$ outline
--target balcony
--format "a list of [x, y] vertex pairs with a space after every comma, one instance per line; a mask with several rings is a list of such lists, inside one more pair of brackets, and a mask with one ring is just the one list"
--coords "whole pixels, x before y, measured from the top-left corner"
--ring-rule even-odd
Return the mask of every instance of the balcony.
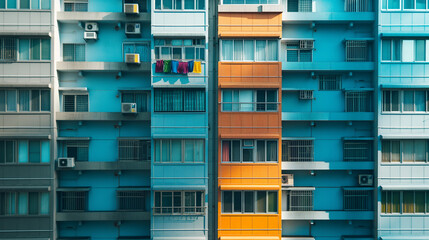
[[314, 161], [312, 162], [282, 162], [282, 170], [370, 170], [374, 169], [374, 162], [367, 161], [345, 162], [340, 161], [336, 162]]
[[374, 121], [375, 117], [373, 112], [282, 112], [282, 121]]
[[90, 62], [80, 61], [82, 62], [74, 61], [76, 62], [70, 61], [61, 61], [57, 63], [57, 71], [68, 72], [88, 71], [93, 72], [105, 71], [116, 72], [150, 72], [150, 62], [143, 62], [139, 64], [135, 64], [131, 65], [124, 62]]
[[56, 120], [59, 121], [150, 121], [151, 117], [151, 112], [143, 112], [135, 114], [124, 114], [120, 112], [56, 112]]
[[150, 22], [151, 18], [150, 13], [145, 12], [131, 16], [125, 14], [121, 12], [64, 12], [60, 11], [62, 12], [57, 12], [57, 18], [58, 22], [68, 22], [66, 23], [82, 21], [84, 22], [88, 21], [103, 22], [127, 22], [131, 21], [136, 22]]
[[72, 170], [77, 171], [99, 171], [106, 170], [104, 171], [126, 170], [149, 170], [151, 169], [151, 165], [150, 160], [146, 160], [148, 161], [127, 161], [105, 162], [93, 162], [89, 161], [85, 162], [81, 161], [76, 161], [75, 163], [75, 167], [71, 168], [58, 168], [57, 166], [57, 171], [68, 171]]
[[375, 62], [349, 62], [343, 61], [345, 62], [282, 62], [282, 70], [285, 71], [362, 71], [366, 72], [370, 71], [374, 71], [375, 67]]
[[97, 211], [92, 212], [56, 212], [56, 221], [62, 222], [65, 221], [141, 221], [150, 220], [150, 212], [139, 212], [135, 211], [131, 212], [111, 211]]
[[282, 211], [282, 220], [374, 220], [374, 211]]
[[351, 22], [371, 22], [375, 21], [375, 12], [288, 12], [283, 15], [283, 24], [294, 23], [307, 23], [311, 22], [320, 23], [345, 23], [347, 24]]

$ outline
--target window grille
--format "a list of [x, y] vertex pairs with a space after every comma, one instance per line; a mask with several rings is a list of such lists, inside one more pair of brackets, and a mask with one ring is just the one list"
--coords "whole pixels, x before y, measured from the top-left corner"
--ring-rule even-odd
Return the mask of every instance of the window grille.
[[341, 75], [319, 75], [319, 90], [330, 91], [336, 90], [340, 90], [341, 88]]
[[348, 12], [369, 12], [373, 11], [373, 6], [372, 8], [373, 3], [372, 0], [345, 0], [345, 11]]
[[118, 204], [118, 208], [119, 210], [130, 211], [145, 211], [145, 192], [143, 191], [118, 191], [117, 194]]
[[142, 42], [138, 43], [124, 43], [123, 45], [124, 59], [125, 61], [126, 54], [139, 54], [140, 56], [140, 61], [143, 62], [149, 62], [150, 60], [150, 45], [148, 42], [140, 43]]
[[66, 144], [67, 157], [72, 157], [77, 161], [88, 161], [89, 157], [88, 158], [89, 152], [89, 142], [87, 141], [67, 141]]
[[288, 12], [312, 12], [312, 0], [288, 0]]
[[299, 99], [304, 100], [309, 100], [313, 99], [313, 91], [311, 90], [303, 90], [299, 91]]
[[287, 61], [290, 62], [312, 62], [312, 54], [314, 46], [314, 41], [312, 40], [301, 40], [299, 41], [290, 41], [286, 43], [287, 57]]
[[343, 151], [344, 156], [343, 157], [344, 161], [371, 161], [371, 142], [369, 141], [345, 141], [344, 144], [344, 153]]
[[346, 61], [349, 62], [362, 62], [369, 61], [369, 45], [368, 41], [360, 40], [347, 40], [346, 43]]
[[314, 145], [313, 140], [292, 140], [288, 141], [283, 141], [282, 144], [282, 161], [299, 162], [306, 162], [313, 161], [314, 159]]
[[350, 91], [345, 93], [346, 107], [345, 111], [348, 112], [371, 112], [372, 110], [372, 105], [371, 96], [372, 92], [368, 91]]
[[151, 150], [150, 140], [119, 140], [119, 161], [150, 161], [151, 157], [151, 153], [150, 148]]
[[17, 39], [13, 38], [0, 38], [0, 60], [3, 61], [16, 61], [17, 59]]
[[154, 194], [155, 197], [154, 202], [155, 205], [153, 213], [157, 215], [202, 215], [205, 213], [205, 209], [204, 192], [202, 191], [172, 191], [174, 192], [166, 191], [156, 192]]
[[85, 44], [63, 44], [63, 61], [85, 61]]
[[60, 192], [59, 197], [60, 195], [60, 211], [87, 211], [88, 203], [88, 192], [84, 191], [66, 191], [64, 192]]
[[344, 190], [344, 210], [364, 210], [368, 211], [372, 210], [371, 206], [372, 206], [371, 202], [372, 196], [372, 191], [370, 190]]
[[64, 112], [88, 112], [88, 95], [63, 95], [64, 108]]
[[299, 191], [293, 190], [288, 192], [288, 199], [289, 201], [287, 206], [287, 210], [290, 211], [313, 211], [313, 191], [311, 190], [301, 190]]
[[65, 1], [64, 4], [64, 11], [69, 12], [87, 12], [88, 10], [88, 3], [89, 2], [80, 0], [78, 1]]

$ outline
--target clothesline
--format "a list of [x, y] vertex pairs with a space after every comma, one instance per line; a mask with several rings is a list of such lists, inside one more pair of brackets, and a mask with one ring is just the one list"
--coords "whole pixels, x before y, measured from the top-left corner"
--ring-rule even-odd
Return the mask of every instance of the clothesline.
[[174, 60], [157, 60], [156, 63], [155, 72], [158, 73], [177, 73], [186, 74], [191, 72], [196, 73], [201, 73], [201, 62], [199, 61], [193, 61], [193, 60], [186, 62], [181, 62]]

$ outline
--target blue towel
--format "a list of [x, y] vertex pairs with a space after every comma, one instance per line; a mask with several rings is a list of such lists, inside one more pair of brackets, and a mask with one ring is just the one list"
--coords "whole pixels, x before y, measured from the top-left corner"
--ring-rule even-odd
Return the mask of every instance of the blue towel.
[[172, 62], [172, 72], [174, 73], [178, 73], [178, 68], [179, 62], [174, 60]]
[[188, 64], [188, 72], [193, 72], [194, 65], [194, 61], [192, 60], [193, 61], [189, 61]]

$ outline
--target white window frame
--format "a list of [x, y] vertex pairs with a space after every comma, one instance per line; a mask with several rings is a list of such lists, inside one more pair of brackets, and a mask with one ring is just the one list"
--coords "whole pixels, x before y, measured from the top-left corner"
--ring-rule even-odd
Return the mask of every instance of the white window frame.
[[[224, 214], [278, 214], [279, 210], [278, 204], [279, 202], [279, 195], [278, 191], [272, 190], [229, 190], [227, 191], [221, 191], [221, 213]], [[257, 192], [265, 192], [265, 207], [266, 211], [264, 212], [258, 212], [257, 209]], [[246, 212], [245, 209], [245, 192], [252, 192], [253, 194], [253, 212]], [[225, 212], [224, 209], [224, 193], [227, 192], [231, 192], [232, 194], [232, 212]], [[276, 193], [277, 197], [277, 212], [269, 212], [269, 207], [268, 194], [271, 193]], [[241, 212], [234, 212], [234, 196], [236, 192], [240, 192], [241, 194]]]
[[[168, 138], [170, 139], [159, 138], [155, 138], [154, 140], [153, 138], [154, 144], [154, 152], [153, 156], [154, 160], [154, 164], [202, 164], [206, 162], [206, 143], [205, 139], [198, 138], [180, 139]], [[203, 161], [197, 161], [191, 162], [185, 161], [185, 151], [186, 141], [190, 141], [188, 140], [194, 140], [194, 149], [195, 151], [196, 147], [195, 140], [202, 141], [203, 143]], [[172, 141], [174, 141], [175, 140], [180, 141], [181, 143], [181, 161], [179, 162], [173, 162], [172, 159]], [[162, 161], [162, 142], [169, 140], [167, 141], [169, 141], [170, 157], [169, 156], [170, 161], [166, 162], [167, 161]], [[159, 147], [159, 151], [160, 155], [159, 157], [159, 161], [157, 161], [156, 150], [156, 144], [160, 144]], [[195, 157], [196, 152], [194, 151], [194, 159]]]
[[[425, 164], [429, 163], [429, 140], [425, 139], [395, 139], [389, 140], [391, 139], [387, 140], [383, 140], [381, 143], [381, 155], [382, 153], [381, 159], [383, 156], [383, 141], [387, 141], [389, 145], [390, 150], [389, 155], [389, 161], [383, 161], [382, 159], [380, 160], [381, 164]], [[418, 141], [425, 141], [425, 161], [416, 161], [416, 152], [414, 151], [412, 152], [413, 156], [413, 161], [404, 161], [404, 153], [405, 155], [404, 146], [404, 141]], [[399, 142], [399, 162], [393, 162], [392, 159], [392, 142]], [[415, 147], [415, 143], [413, 143], [414, 145]]]
[[[226, 164], [258, 164], [263, 163], [261, 164], [273, 163], [277, 164], [279, 161], [279, 157], [278, 155], [279, 151], [278, 140], [276, 139], [222, 139], [221, 142], [221, 163]], [[223, 154], [222, 153], [223, 149], [222, 149], [224, 141], [229, 141], [231, 145], [230, 146], [230, 150], [232, 154], [232, 141], [239, 141], [240, 143], [240, 161], [224, 161], [222, 156]], [[267, 161], [267, 143], [268, 141], [272, 142], [271, 141], [276, 143], [277, 149], [276, 157], [277, 161]], [[257, 161], [257, 145], [258, 141], [264, 141], [264, 161]], [[253, 149], [253, 161], [243, 161], [243, 150], [246, 149]], [[247, 140], [249, 140], [253, 141], [253, 146], [245, 146], [243, 142]], [[232, 159], [232, 155], [231, 153], [231, 157]]]
[[165, 0], [159, 0], [160, 2], [161, 8], [156, 8], [156, 1], [158, 0], [155, 0], [154, 5], [154, 11], [206, 11], [207, 7], [207, 3], [206, 0], [203, 1], [205, 1], [205, 5], [203, 9], [197, 9], [198, 0], [194, 0], [194, 9], [185, 9], [185, 1], [183, 0], [181, 0], [181, 8], [179, 9], [175, 9], [175, 1], [178, 1], [176, 0], [169, 0], [172, 1], [172, 9], [164, 9], [164, 6], [163, 1]]
[[[279, 96], [277, 89], [223, 89], [221, 92], [221, 112], [277, 112], [279, 111], [278, 107], [280, 103], [278, 99], [278, 94]], [[240, 95], [240, 90], [250, 90], [254, 92], [252, 92], [254, 101], [250, 103], [246, 102], [224, 102], [224, 90], [230, 90], [232, 91], [237, 90]], [[275, 90], [277, 99], [276, 102], [257, 102], [257, 91], [265, 91], [265, 99], [267, 99], [267, 90]], [[267, 109], [267, 105], [270, 104], [276, 104], [276, 110], [270, 110], [258, 111], [257, 109], [257, 105], [259, 104], [265, 104], [265, 108]], [[234, 104], [238, 104], [238, 111], [231, 110], [231, 111], [224, 110], [224, 104], [231, 104], [232, 107]], [[252, 111], [241, 111], [240, 109], [241, 104], [253, 105], [252, 106]]]
[[[223, 62], [280, 62], [280, 41], [275, 39], [264, 39], [266, 38], [260, 39], [237, 39], [233, 38], [235, 39], [224, 39], [227, 40], [231, 40], [233, 41], [232, 48], [232, 60], [224, 60], [222, 55], [223, 49], [223, 41], [225, 40], [220, 39], [219, 49], [220, 61]], [[234, 41], [238, 41], [239, 40], [243, 41], [243, 47], [244, 45], [244, 40], [253, 40], [254, 60], [242, 60], [244, 59], [238, 60], [234, 60]], [[266, 42], [265, 53], [266, 59], [268, 55], [268, 41], [277, 41], [277, 60], [263, 60], [265, 61], [256, 60], [256, 41], [260, 41], [258, 40], [265, 40]]]

